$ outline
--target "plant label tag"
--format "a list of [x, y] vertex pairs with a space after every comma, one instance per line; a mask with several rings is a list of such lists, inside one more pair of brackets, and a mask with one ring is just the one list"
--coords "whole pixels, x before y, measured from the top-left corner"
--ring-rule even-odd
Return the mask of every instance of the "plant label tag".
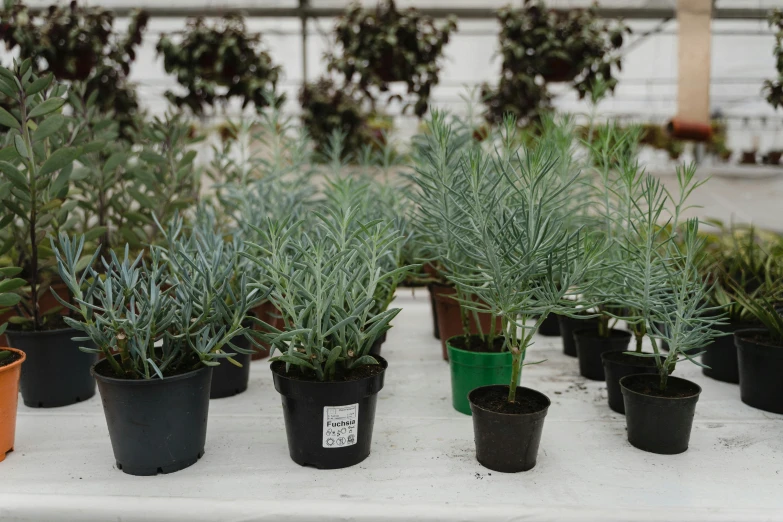
[[323, 418], [323, 435], [322, 444], [323, 448], [338, 448], [350, 446], [356, 444], [358, 436], [358, 423], [359, 403], [341, 406], [328, 406], [324, 407]]

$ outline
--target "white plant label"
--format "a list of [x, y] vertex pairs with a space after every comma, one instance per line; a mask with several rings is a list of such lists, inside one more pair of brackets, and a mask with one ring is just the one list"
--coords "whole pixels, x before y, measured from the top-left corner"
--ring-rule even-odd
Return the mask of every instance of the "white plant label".
[[355, 445], [358, 437], [358, 425], [359, 403], [341, 406], [328, 406], [324, 407], [323, 418], [323, 448], [340, 448]]

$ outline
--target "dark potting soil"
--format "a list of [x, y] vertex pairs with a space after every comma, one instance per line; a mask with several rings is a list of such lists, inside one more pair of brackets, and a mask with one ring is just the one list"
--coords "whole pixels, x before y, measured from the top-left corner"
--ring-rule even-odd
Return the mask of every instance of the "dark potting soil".
[[504, 341], [504, 337], [496, 337], [493, 341], [492, 346], [489, 346], [487, 337], [475, 334], [467, 337], [467, 343], [465, 336], [460, 336], [450, 339], [449, 343], [455, 348], [467, 351], [479, 353], [498, 353], [502, 351]]
[[[168, 367], [163, 373], [164, 377], [171, 377], [188, 373], [200, 369], [202, 365], [197, 357], [190, 357], [173, 367]], [[141, 376], [130, 379], [126, 374], [117, 374], [108, 361], [104, 360], [95, 366], [95, 372], [105, 377], [117, 379], [130, 380], [142, 380]], [[151, 370], [152, 378], [157, 378], [156, 374]]]
[[[334, 378], [327, 382], [344, 382], [360, 380], [369, 377], [382, 373], [385, 368], [380, 364], [374, 365], [364, 365], [348, 370], [343, 367], [336, 368]], [[290, 379], [305, 381], [320, 382], [314, 372], [305, 372], [292, 365], [289, 372], [285, 372], [285, 364], [282, 360], [271, 363], [271, 370]]]
[[510, 414], [528, 414], [540, 411], [547, 407], [548, 403], [539, 395], [525, 396], [518, 390], [514, 403], [508, 402], [508, 386], [487, 388], [472, 395], [472, 400], [474, 404], [483, 408], [497, 413]]
[[0, 354], [11, 353], [10, 357], [6, 356], [0, 359], [0, 367], [9, 365], [18, 360], [23, 356], [15, 352], [10, 352], [6, 350], [0, 350]]
[[783, 351], [783, 345], [772, 338], [769, 334], [765, 333], [756, 333], [754, 334], [740, 337], [742, 338], [740, 339], [749, 341], [766, 346], [782, 349]]
[[[47, 331], [60, 330], [70, 328], [61, 315], [57, 314], [47, 316], [43, 322], [42, 327], [39, 331]], [[7, 330], [13, 332], [30, 332], [35, 331], [33, 327], [33, 322], [31, 321], [19, 324], [15, 324], [9, 323]]]
[[669, 398], [684, 398], [691, 397], [698, 393], [698, 389], [686, 381], [678, 380], [668, 380], [666, 390], [660, 390], [659, 385], [659, 377], [656, 375], [651, 376], [635, 375], [627, 378], [622, 381], [623, 385], [631, 390], [641, 394], [654, 397]]
[[632, 366], [651, 367], [656, 367], [655, 358], [649, 357], [641, 357], [628, 354], [624, 352], [613, 352], [604, 352], [602, 355], [603, 358], [619, 364]]

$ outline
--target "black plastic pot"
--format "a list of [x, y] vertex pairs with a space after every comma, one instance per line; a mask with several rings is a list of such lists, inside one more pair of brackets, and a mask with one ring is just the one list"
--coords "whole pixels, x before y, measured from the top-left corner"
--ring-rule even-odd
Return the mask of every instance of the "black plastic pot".
[[783, 413], [783, 347], [767, 344], [753, 337], [767, 334], [766, 329], [748, 329], [735, 332], [734, 337], [737, 349], [741, 400], [748, 405], [766, 411], [776, 413]]
[[655, 359], [651, 358], [644, 358], [626, 354], [622, 352], [618, 352], [609, 351], [601, 354], [607, 388], [608, 403], [612, 410], [625, 415], [625, 409], [623, 396], [619, 382], [625, 376], [637, 374], [657, 374], [658, 371], [655, 365]]
[[324, 469], [334, 469], [347, 467], [360, 463], [368, 457], [370, 452], [376, 405], [378, 392], [383, 388], [385, 371], [388, 363], [382, 357], [376, 356], [385, 370], [381, 373], [358, 380], [338, 382], [322, 382], [296, 379], [286, 376], [284, 363], [273, 363], [271, 367], [276, 390], [281, 394], [290, 456], [297, 464]]
[[433, 334], [436, 339], [440, 340], [439, 323], [438, 324], [437, 308], [434, 289], [432, 283], [427, 287], [429, 292], [433, 325]]
[[696, 384], [687, 380], [669, 376], [667, 388], [671, 393], [676, 389], [683, 394], [679, 397], [659, 397], [645, 393], [645, 389], [653, 389], [658, 387], [660, 376], [644, 374], [623, 377], [620, 382], [624, 400], [628, 441], [634, 446], [645, 451], [660, 454], [678, 454], [687, 451], [696, 404], [702, 389]]
[[[232, 358], [243, 366], [238, 367], [225, 359], [219, 359], [220, 365], [213, 368], [213, 373], [211, 384], [210, 398], [215, 399], [229, 397], [239, 394], [247, 390], [249, 378], [249, 374], [251, 362], [251, 354], [244, 354], [238, 353]], [[249, 344], [248, 339], [243, 339], [244, 343]], [[240, 345], [240, 342], [234, 342], [234, 344]]]
[[375, 356], [380, 356], [381, 352], [382, 345], [384, 344], [386, 340], [387, 332], [384, 332], [374, 343], [371, 348], [369, 354]]
[[550, 336], [555, 337], [561, 335], [559, 322], [557, 314], [553, 314], [549, 313], [539, 327], [538, 332], [541, 335], [546, 336]]
[[483, 466], [494, 471], [509, 473], [527, 471], [535, 467], [545, 418], [550, 404], [549, 398], [539, 392], [525, 387], [517, 387], [517, 398], [534, 398], [544, 403], [544, 407], [538, 411], [525, 414], [512, 414], [500, 413], [483, 408], [475, 403], [476, 399], [488, 391], [500, 389], [508, 392], [508, 385], [492, 385], [474, 389], [468, 396], [472, 414], [477, 461]]
[[78, 337], [82, 334], [73, 328], [35, 332], [6, 330], [6, 336], [11, 347], [24, 351], [26, 355], [26, 361], [22, 368], [20, 387], [24, 403], [27, 407], [42, 408], [65, 406], [89, 399], [95, 394], [95, 382], [90, 373], [90, 368], [98, 359], [98, 353], [86, 353], [79, 350], [79, 346], [94, 346], [89, 342], [74, 342], [71, 337]]
[[619, 352], [626, 351], [633, 335], [629, 332], [621, 330], [611, 329], [609, 337], [601, 337], [596, 330], [576, 330], [573, 334], [579, 362], [580, 374], [588, 379], [601, 381], [605, 380], [604, 369], [601, 354], [605, 352]]
[[595, 328], [597, 331], [598, 325], [598, 318], [582, 319], [575, 319], [567, 316], [557, 315], [561, 335], [563, 342], [563, 353], [573, 357], [577, 357], [576, 347], [573, 336], [573, 332], [577, 330], [583, 330]]
[[[716, 338], [709, 345], [704, 348], [705, 352], [702, 356], [702, 363], [710, 367], [701, 369], [704, 375], [723, 382], [736, 383], [740, 383], [737, 353], [737, 349], [733, 335], [725, 335]], [[737, 331], [755, 327], [754, 325], [745, 323], [728, 323], [730, 324], [716, 326], [715, 329], [721, 332], [732, 334]]]
[[102, 376], [100, 370], [108, 367], [108, 362], [104, 360], [93, 366], [92, 372], [98, 384], [116, 462], [117, 468], [128, 474], [146, 476], [161, 473], [171, 473], [193, 465], [204, 453], [207, 425], [212, 367], [205, 366], [194, 371], [162, 379], [130, 380]]

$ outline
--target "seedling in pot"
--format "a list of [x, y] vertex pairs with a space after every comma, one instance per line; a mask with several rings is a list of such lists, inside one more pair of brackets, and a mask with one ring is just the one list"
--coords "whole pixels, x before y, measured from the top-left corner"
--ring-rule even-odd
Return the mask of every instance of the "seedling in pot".
[[738, 330], [734, 335], [739, 367], [741, 400], [752, 407], [776, 413], [783, 413], [783, 384], [780, 377], [783, 370], [783, 309], [780, 304], [768, 296], [752, 296], [737, 287], [734, 293], [738, 302], [749, 311], [762, 326], [754, 329]]
[[[718, 327], [722, 332], [732, 334], [739, 330], [761, 326], [751, 309], [742, 304], [747, 301], [768, 300], [774, 301], [783, 299], [783, 260], [773, 253], [775, 235], [759, 231], [754, 226], [744, 227], [733, 225], [729, 227], [722, 227], [718, 236], [707, 236], [705, 263], [701, 271], [714, 283], [708, 297], [712, 305], [722, 307], [727, 313], [727, 324]], [[703, 354], [702, 361], [708, 368], [703, 369], [704, 374], [718, 380], [735, 383], [740, 383], [737, 353], [733, 336], [724, 336], [716, 339]], [[737, 299], [737, 292], [745, 299]]]
[[53, 81], [52, 75], [37, 78], [29, 59], [20, 63], [15, 62], [12, 70], [0, 68], [0, 89], [11, 102], [11, 112], [0, 110], [0, 123], [10, 129], [5, 138], [6, 145], [0, 152], [0, 173], [10, 190], [3, 204], [7, 212], [0, 224], [5, 236], [0, 255], [8, 253], [22, 270], [20, 275], [28, 284], [15, 290], [22, 298], [15, 304], [6, 335], [10, 345], [26, 352], [27, 360], [20, 385], [25, 404], [31, 407], [63, 406], [88, 399], [95, 393], [95, 383], [88, 373], [94, 357], [77, 351], [70, 338], [75, 334], [62, 320], [61, 308], [52, 302], [50, 289], [55, 281], [53, 253], [48, 245], [47, 236], [69, 230], [77, 222], [69, 213], [77, 203], [69, 197], [70, 179], [74, 162], [84, 154], [104, 146], [99, 141], [74, 145], [74, 133], [70, 133], [68, 119], [59, 112], [66, 101], [67, 88]]
[[246, 280], [239, 281], [240, 294], [233, 291], [231, 276], [236, 271], [219, 250], [210, 252], [196, 238], [192, 252], [186, 251], [184, 244], [175, 244], [174, 252], [153, 246], [146, 261], [143, 252], [133, 258], [127, 244], [122, 259], [113, 251], [102, 257], [100, 272], [93, 267], [101, 252], [97, 251], [87, 258], [88, 269], [80, 276], [77, 266], [83, 257], [84, 237], [73, 240], [61, 233], [58, 245], [52, 242], [61, 276], [74, 296], [74, 303], [61, 302], [80, 316], [80, 320], [65, 318], [69, 325], [84, 334], [77, 341], [92, 341], [96, 347], [82, 350], [103, 353], [104, 359], [92, 367], [92, 372], [99, 386], [118, 468], [129, 474], [144, 475], [173, 472], [193, 464], [203, 455], [204, 449], [212, 367], [241, 349], [232, 341], [249, 330], [242, 323], [257, 291], [245, 292]]
[[[491, 157], [479, 150], [469, 151], [463, 158], [447, 196], [449, 205], [456, 210], [446, 221], [457, 255], [448, 261], [469, 269], [450, 276], [456, 285], [475, 295], [501, 320], [503, 349], [510, 352], [512, 364], [508, 384], [485, 386], [473, 390], [469, 396], [473, 416], [479, 462], [492, 469], [509, 472], [529, 470], [534, 466], [549, 399], [539, 392], [518, 386], [527, 351], [539, 326], [550, 313], [576, 315], [574, 296], [590, 290], [587, 276], [596, 266], [603, 249], [600, 241], [585, 236], [581, 230], [569, 231], [562, 213], [577, 175], [564, 179], [557, 174], [555, 150], [550, 143], [543, 141], [534, 148], [512, 150], [510, 154]], [[462, 305], [471, 309], [479, 309], [473, 302], [462, 301]]]
[[[389, 327], [389, 323], [401, 310], [392, 308], [374, 313], [376, 291], [381, 286], [404, 275], [412, 267], [399, 267], [387, 272], [384, 262], [403, 239], [390, 224], [379, 221], [356, 224], [357, 209], [325, 208], [314, 213], [315, 219], [304, 232], [300, 223], [269, 221], [266, 227], [255, 229], [261, 239], [250, 248], [261, 255], [244, 254], [270, 274], [268, 279], [253, 284], [263, 292], [269, 292], [269, 297], [284, 318], [285, 327], [279, 328], [262, 321], [263, 330], [260, 334], [279, 354], [271, 359], [276, 389], [283, 395], [285, 419], [291, 457], [296, 463], [323, 468], [346, 467], [362, 461], [369, 455], [376, 400], [382, 386], [386, 363], [381, 357], [370, 355], [371, 346]], [[328, 425], [339, 417], [356, 429], [353, 438], [331, 436]]]
[[[654, 358], [658, 374], [628, 375], [620, 380], [624, 400], [629, 442], [638, 448], [655, 453], [673, 454], [687, 451], [695, 408], [701, 389], [695, 383], [671, 376], [678, 363], [687, 360], [703, 367], [698, 358], [702, 348], [708, 345], [719, 333], [715, 328], [722, 323], [721, 310], [708, 304], [709, 284], [698, 272], [703, 239], [698, 236], [698, 220], [688, 220], [681, 230], [673, 229], [675, 235], [670, 234], [652, 219], [642, 224], [644, 233], [653, 236], [637, 252], [638, 265], [637, 280], [630, 283], [638, 297], [637, 307], [647, 319], [653, 350], [652, 354], [629, 352], [639, 357]], [[647, 204], [654, 209], [647, 214], [652, 217], [663, 200], [658, 182], [647, 178]], [[669, 345], [669, 353], [664, 355], [659, 348], [663, 341]]]
[[[249, 328], [252, 324], [249, 319], [253, 309], [263, 301], [264, 297], [259, 291], [248, 293], [245, 288], [248, 276], [245, 271], [249, 265], [246, 258], [239, 255], [246, 247], [238, 237], [220, 234], [213, 208], [202, 204], [196, 213], [195, 223], [188, 227], [180, 216], [175, 216], [165, 228], [158, 224], [165, 242], [164, 254], [169, 264], [169, 270], [172, 274], [170, 283], [173, 287], [181, 277], [189, 278], [187, 268], [193, 266], [191, 261], [206, 254], [217, 279], [210, 281], [215, 292], [216, 307], [226, 307], [221, 315], [229, 321], [225, 326], [232, 326], [236, 315], [241, 317], [242, 327]], [[224, 348], [216, 349], [215, 354], [227, 357], [219, 360], [213, 372], [211, 398], [220, 398], [235, 395], [247, 390], [252, 338], [247, 330], [229, 340]]]
[[[460, 273], [467, 275], [474, 270], [469, 260], [463, 259], [456, 247], [455, 231], [449, 225], [450, 221], [458, 218], [459, 209], [450, 202], [451, 193], [456, 187], [458, 167], [464, 151], [477, 146], [470, 137], [470, 128], [457, 121], [450, 121], [445, 113], [435, 111], [427, 125], [427, 129], [415, 147], [415, 174], [410, 177], [418, 189], [411, 194], [417, 209], [414, 223], [422, 249], [422, 262], [437, 270], [437, 275], [443, 279], [429, 288], [435, 294], [436, 314], [444, 359], [448, 359], [449, 339], [461, 336], [463, 345], [468, 347], [472, 335], [494, 337], [499, 330], [499, 320], [487, 308], [475, 303], [475, 296], [467, 292], [465, 287], [455, 286], [452, 277]], [[463, 411], [468, 410], [465, 403]]]

